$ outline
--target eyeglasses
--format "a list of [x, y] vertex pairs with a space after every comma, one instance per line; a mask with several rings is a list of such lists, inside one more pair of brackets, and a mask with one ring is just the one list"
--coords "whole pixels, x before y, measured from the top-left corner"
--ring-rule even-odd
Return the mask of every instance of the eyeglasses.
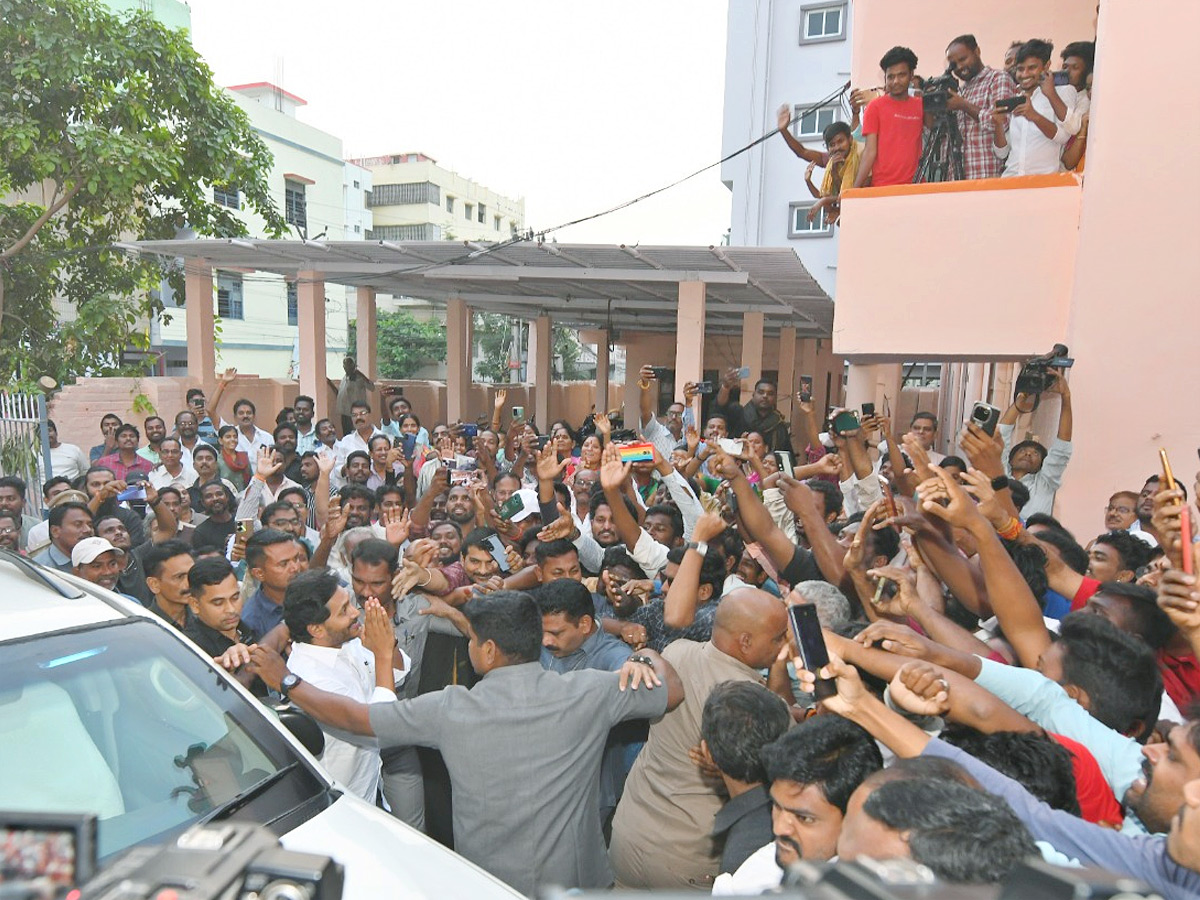
[[1105, 512], [1112, 512], [1124, 515], [1129, 515], [1134, 513], [1136, 509], [1126, 506], [1115, 506], [1109, 505], [1105, 507]]
[[0, 536], [7, 536], [12, 535], [17, 533], [17, 529], [12, 526], [0, 526]]

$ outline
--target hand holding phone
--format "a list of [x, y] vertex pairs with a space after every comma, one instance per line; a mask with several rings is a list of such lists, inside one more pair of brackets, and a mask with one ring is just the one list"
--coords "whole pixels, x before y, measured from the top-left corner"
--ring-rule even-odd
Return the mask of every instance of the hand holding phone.
[[837, 692], [835, 679], [822, 678], [819, 673], [830, 661], [821, 628], [816, 607], [810, 604], [797, 604], [788, 607], [789, 616], [797, 648], [804, 668], [817, 676], [813, 695], [819, 700], [835, 696]]
[[[1185, 501], [1180, 508], [1181, 544], [1181, 556], [1182, 568], [1185, 574], [1193, 574], [1193, 562], [1192, 533], [1190, 519], [1190, 509]], [[1175, 490], [1177, 486], [1169, 460], [1166, 449], [1161, 447], [1159, 452], [1163, 471], [1163, 479], [1168, 490]]]

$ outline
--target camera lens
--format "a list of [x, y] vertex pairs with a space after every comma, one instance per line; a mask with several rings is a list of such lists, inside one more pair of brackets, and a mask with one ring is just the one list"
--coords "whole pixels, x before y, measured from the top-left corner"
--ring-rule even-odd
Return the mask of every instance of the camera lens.
[[303, 885], [290, 881], [274, 881], [265, 886], [259, 893], [260, 900], [312, 900], [313, 894], [310, 885]]

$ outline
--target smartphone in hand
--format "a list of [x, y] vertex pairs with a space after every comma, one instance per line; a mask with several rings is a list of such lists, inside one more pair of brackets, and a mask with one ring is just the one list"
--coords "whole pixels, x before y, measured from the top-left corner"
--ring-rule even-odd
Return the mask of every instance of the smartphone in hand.
[[[830, 662], [816, 608], [810, 604], [798, 604], [789, 607], [789, 616], [797, 647], [805, 669], [816, 674]], [[824, 699], [837, 695], [836, 680], [818, 677], [815, 683], [815, 695], [817, 699]]]

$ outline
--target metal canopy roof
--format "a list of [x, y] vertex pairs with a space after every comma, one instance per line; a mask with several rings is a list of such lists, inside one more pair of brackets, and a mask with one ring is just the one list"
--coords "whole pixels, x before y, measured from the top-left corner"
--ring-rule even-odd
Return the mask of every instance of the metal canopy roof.
[[679, 281], [706, 282], [706, 332], [732, 334], [742, 332], [744, 312], [763, 312], [768, 333], [792, 325], [800, 336], [827, 337], [831, 332], [834, 305], [789, 248], [560, 244], [526, 241], [503, 245], [449, 241], [425, 242], [353, 241], [329, 242], [282, 240], [218, 239], [212, 240], [142, 241], [128, 247], [169, 258], [203, 259], [215, 269], [265, 271], [291, 277], [308, 270], [321, 273], [327, 282], [373, 288], [382, 293], [416, 298], [439, 304], [458, 297], [477, 309], [528, 318], [547, 313], [560, 323], [581, 328], [606, 328], [675, 333]]

